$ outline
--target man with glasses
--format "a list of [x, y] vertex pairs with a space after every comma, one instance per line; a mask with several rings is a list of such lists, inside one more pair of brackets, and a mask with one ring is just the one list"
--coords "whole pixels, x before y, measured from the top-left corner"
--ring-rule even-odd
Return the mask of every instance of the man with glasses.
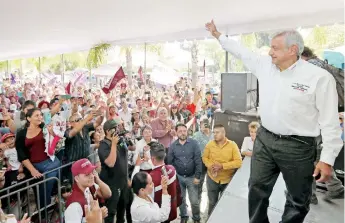
[[[66, 130], [65, 135], [66, 140], [65, 141], [65, 155], [68, 163], [74, 161], [84, 158], [88, 158], [90, 154], [90, 150], [91, 140], [89, 134], [90, 132], [95, 130], [103, 121], [104, 117], [103, 115], [97, 118], [97, 120], [93, 123], [89, 123], [97, 114], [96, 112], [92, 112], [83, 120], [79, 115], [75, 114], [71, 116], [69, 120], [70, 128]], [[65, 176], [70, 176], [67, 178], [71, 180], [70, 170], [68, 171]]]

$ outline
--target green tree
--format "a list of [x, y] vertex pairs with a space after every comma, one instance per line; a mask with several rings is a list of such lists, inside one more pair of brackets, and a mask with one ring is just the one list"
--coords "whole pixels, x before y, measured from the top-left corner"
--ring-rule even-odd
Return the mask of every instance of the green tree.
[[193, 40], [195, 41], [189, 41], [181, 42], [180, 44], [180, 48], [184, 50], [189, 51], [191, 54], [191, 60], [192, 86], [193, 88], [196, 87], [198, 78], [198, 73], [199, 69], [198, 66], [199, 48], [199, 41]]
[[112, 45], [107, 43], [102, 43], [104, 44], [100, 44], [94, 47], [89, 50], [87, 58], [86, 63], [87, 68], [90, 70], [93, 68], [97, 68], [98, 67], [106, 62], [106, 57], [108, 52], [112, 47]]
[[132, 88], [132, 77], [133, 71], [132, 66], [133, 68], [132, 61], [132, 55], [133, 47], [131, 46], [127, 46], [125, 47], [121, 47], [121, 54], [124, 54], [126, 58], [126, 67], [125, 71], [127, 75], [128, 80], [128, 84], [131, 90]]
[[9, 61], [0, 61], [0, 71], [7, 71], [7, 69]]
[[47, 57], [40, 57], [36, 58], [32, 58], [28, 59], [28, 63], [32, 64], [33, 65], [34, 65], [38, 72], [42, 72], [42, 65], [47, 61]]
[[[222, 48], [218, 41], [214, 40], [207, 40], [205, 41], [200, 41], [200, 48], [202, 48], [204, 50], [205, 58], [209, 58], [213, 60], [214, 64], [213, 71], [214, 73], [223, 72], [225, 71], [225, 52]], [[208, 66], [207, 63], [207, 59], [206, 62], [206, 66]]]
[[[125, 71], [127, 75], [129, 87], [132, 88], [133, 69], [132, 54], [136, 50], [138, 50], [155, 53], [156, 54], [159, 56], [161, 56], [163, 46], [160, 44], [146, 44], [142, 45], [141, 45], [136, 49], [134, 47], [130, 46], [121, 47], [120, 52], [120, 54], [125, 56], [126, 58], [126, 66]], [[146, 79], [146, 74], [144, 74], [145, 76]], [[143, 66], [145, 66], [144, 63]]]

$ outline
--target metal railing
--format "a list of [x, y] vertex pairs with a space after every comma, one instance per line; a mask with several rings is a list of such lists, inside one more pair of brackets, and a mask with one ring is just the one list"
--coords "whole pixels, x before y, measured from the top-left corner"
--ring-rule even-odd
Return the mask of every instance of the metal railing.
[[[43, 206], [41, 209], [41, 206], [39, 196], [40, 196], [39, 191], [39, 187], [43, 185], [40, 184], [46, 184], [47, 181], [56, 181], [59, 189], [61, 187], [61, 183], [59, 179], [56, 177], [49, 177], [51, 178], [44, 179], [39, 182], [32, 184], [17, 190], [9, 193], [0, 197], [1, 200], [7, 198], [9, 207], [10, 205], [10, 201], [12, 196], [15, 195], [17, 196], [18, 217], [21, 218], [22, 216], [22, 202], [20, 194], [26, 190], [27, 192], [27, 198], [28, 202], [27, 206], [28, 210], [28, 215], [31, 216], [38, 214], [39, 218], [39, 222], [42, 222], [42, 212], [43, 210], [47, 219], [48, 217], [48, 208], [54, 205], [55, 207], [55, 203]], [[37, 211], [32, 214], [30, 213], [29, 194], [29, 189], [31, 189], [31, 187], [34, 191], [36, 188]], [[63, 223], [63, 219], [62, 208], [61, 202], [59, 202], [58, 203], [59, 215], [60, 223]], [[58, 190], [58, 197], [59, 201], [61, 201], [61, 190]], [[4, 221], [0, 218], [0, 222]], [[11, 212], [15, 211], [12, 208]]]
[[[43, 178], [39, 179], [36, 179], [33, 177], [17, 183], [7, 187], [0, 190], [0, 195], [4, 193], [7, 195], [0, 196], [0, 200], [7, 199], [7, 203], [10, 207], [11, 202], [11, 198], [13, 195], [17, 195], [16, 200], [18, 208], [18, 218], [22, 218], [22, 210], [21, 212], [22, 205], [21, 194], [26, 190], [27, 201], [28, 211], [28, 216], [33, 216], [37, 214], [39, 215], [39, 222], [42, 222], [42, 212], [43, 210], [47, 219], [48, 217], [48, 209], [57, 204], [55, 203], [59, 203], [59, 216], [61, 220], [61, 223], [63, 222], [62, 212], [61, 207], [61, 182], [62, 173], [63, 169], [71, 166], [75, 161], [62, 165], [57, 168], [42, 173]], [[44, 204], [41, 209], [41, 206], [39, 196], [40, 196], [39, 189], [40, 184], [43, 184], [44, 190], [46, 192], [46, 183], [51, 180], [55, 180], [59, 183], [57, 184], [58, 200], [60, 202], [52, 202], [47, 205], [46, 193], [44, 193]], [[37, 186], [36, 191], [36, 197], [37, 211], [31, 213], [30, 204], [30, 189], [35, 186]], [[58, 171], [57, 177], [46, 178], [46, 175], [55, 172]], [[87, 157], [88, 159], [98, 154], [94, 152]], [[40, 182], [34, 182], [38, 180]], [[19, 187], [21, 189], [15, 189]], [[70, 182], [71, 184], [74, 182]]]

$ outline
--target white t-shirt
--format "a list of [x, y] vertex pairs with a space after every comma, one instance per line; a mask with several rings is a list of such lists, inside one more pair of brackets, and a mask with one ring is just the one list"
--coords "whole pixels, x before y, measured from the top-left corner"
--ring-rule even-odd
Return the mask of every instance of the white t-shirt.
[[6, 149], [4, 152], [4, 156], [7, 158], [9, 163], [11, 167], [11, 170], [18, 170], [21, 164], [18, 160], [17, 152], [16, 148], [9, 148], [11, 149]]
[[250, 137], [245, 137], [243, 141], [241, 149], [241, 153], [247, 152], [251, 152], [253, 151], [253, 147], [254, 143], [251, 137], [249, 136]]
[[[83, 207], [79, 203], [75, 202], [72, 202], [65, 211], [65, 217], [64, 215], [65, 221], [65, 223], [86, 223], [86, 219], [83, 216]], [[85, 199], [87, 200], [87, 205], [90, 206], [90, 202], [89, 196], [91, 192], [90, 192], [89, 188], [86, 188], [86, 189], [84, 192]], [[99, 186], [96, 184], [94, 184], [96, 191], [98, 190]]]

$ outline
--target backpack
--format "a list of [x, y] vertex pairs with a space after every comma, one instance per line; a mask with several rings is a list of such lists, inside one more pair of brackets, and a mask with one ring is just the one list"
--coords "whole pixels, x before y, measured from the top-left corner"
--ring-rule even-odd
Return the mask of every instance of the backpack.
[[336, 83], [336, 87], [338, 95], [338, 107], [340, 107], [344, 108], [344, 70], [333, 66], [317, 58], [314, 58], [307, 61], [328, 71], [334, 78]]

